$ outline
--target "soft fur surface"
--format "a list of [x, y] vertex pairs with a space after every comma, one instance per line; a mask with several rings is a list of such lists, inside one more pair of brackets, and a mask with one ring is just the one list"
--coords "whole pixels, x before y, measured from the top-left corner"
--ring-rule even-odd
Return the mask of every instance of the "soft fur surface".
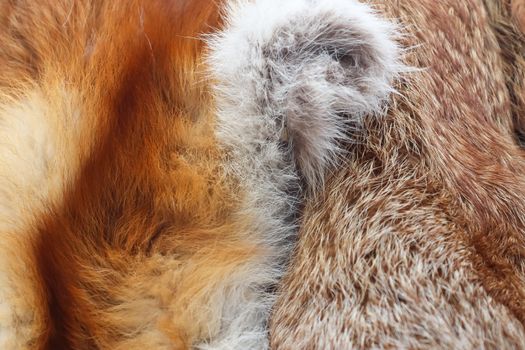
[[392, 89], [392, 81], [404, 69], [399, 60], [400, 51], [393, 39], [396, 34], [394, 25], [374, 16], [370, 7], [356, 1], [340, 0], [321, 1], [297, 0], [267, 0], [255, 2], [243, 1], [229, 3], [228, 27], [212, 40], [211, 66], [219, 82], [217, 89], [224, 98], [219, 101], [219, 137], [240, 153], [240, 157], [255, 155], [258, 160], [266, 158], [253, 148], [261, 144], [260, 140], [283, 137], [274, 131], [266, 135], [267, 125], [275, 125], [276, 130], [286, 131], [286, 140], [293, 149], [296, 163], [307, 183], [314, 185], [323, 180], [324, 168], [335, 160], [339, 149], [337, 141], [348, 136], [349, 131], [360, 127], [362, 117], [366, 114], [378, 115]]
[[382, 119], [365, 118], [366, 134], [350, 148], [347, 165], [328, 181], [322, 195], [309, 201], [304, 213], [298, 248], [282, 285], [271, 323], [271, 345], [277, 349], [525, 349], [525, 154], [519, 143], [523, 140], [525, 49], [523, 33], [518, 29], [519, 1], [393, 0], [375, 2], [375, 6], [385, 18], [397, 18], [404, 29], [403, 45], [412, 48], [406, 58], [408, 64], [422, 70], [411, 73], [393, 97], [388, 116]]
[[[523, 0], [512, 0], [511, 3], [511, 7], [509, 12], [508, 8], [505, 12], [509, 13], [510, 12], [511, 17], [515, 23], [521, 31], [523, 34], [525, 31], [525, 1]], [[507, 7], [505, 2], [500, 2], [502, 5], [502, 7]]]
[[[0, 0], [0, 347], [4, 349], [212, 349], [518, 349], [525, 348], [525, 162], [525, 89], [523, 0], [385, 0], [362, 4], [352, 0], [241, 0], [19, 1]], [[393, 86], [398, 74], [407, 71], [399, 61], [400, 47], [409, 48], [403, 64], [414, 68]], [[301, 224], [295, 249], [295, 228]], [[286, 277], [277, 285], [287, 265]]]
[[0, 219], [0, 348], [10, 349], [264, 349], [268, 347], [267, 319], [275, 297], [275, 288], [291, 252], [298, 210], [304, 192], [316, 193], [329, 166], [336, 164], [341, 142], [349, 143], [360, 129], [364, 115], [379, 116], [392, 89], [391, 84], [401, 70], [394, 26], [376, 16], [369, 7], [352, 0], [233, 1], [225, 2], [199, 0], [57, 1], [40, 2], [4, 0], [0, 2]]

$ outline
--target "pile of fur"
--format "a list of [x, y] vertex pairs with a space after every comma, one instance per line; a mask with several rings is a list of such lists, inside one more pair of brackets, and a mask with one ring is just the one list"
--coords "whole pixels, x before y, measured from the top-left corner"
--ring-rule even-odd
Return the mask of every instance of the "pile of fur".
[[61, 0], [40, 2], [0, 0], [0, 315], [0, 349], [254, 349], [443, 348], [525, 348], [525, 178], [525, 154], [520, 147], [525, 103], [521, 0], [426, 1], [388, 0], [370, 4], [352, 0], [140, 0], [118, 1]]

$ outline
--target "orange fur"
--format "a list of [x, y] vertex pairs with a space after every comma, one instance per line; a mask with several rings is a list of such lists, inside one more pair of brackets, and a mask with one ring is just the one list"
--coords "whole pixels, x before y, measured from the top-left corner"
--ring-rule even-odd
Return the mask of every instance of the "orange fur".
[[[77, 138], [69, 143], [75, 150], [77, 169], [68, 169], [74, 176], [66, 183], [62, 200], [44, 204], [46, 213], [37, 225], [32, 249], [26, 249], [23, 254], [34, 255], [41, 280], [41, 305], [49, 305], [47, 309], [37, 311], [41, 335], [35, 347], [45, 349], [82, 349], [87, 348], [128, 349], [160, 345], [158, 337], [141, 328], [152, 317], [152, 332], [159, 332], [176, 348], [187, 348], [197, 339], [209, 336], [209, 317], [201, 306], [214, 301], [201, 292], [204, 288], [218, 284], [257, 252], [252, 243], [243, 240], [243, 232], [247, 231], [250, 219], [232, 218], [232, 211], [240, 196], [234, 183], [224, 177], [220, 170], [221, 155], [214, 140], [210, 97], [201, 71], [203, 46], [198, 36], [220, 25], [216, 1], [135, 1], [126, 2], [51, 1], [34, 6], [31, 2], [2, 3], [2, 37], [5, 52], [0, 57], [3, 72], [0, 76], [0, 85], [5, 98], [18, 95], [20, 90], [31, 87], [40, 91], [49, 103], [60, 99], [62, 93], [75, 95], [79, 105], [76, 114], [64, 118], [77, 118]], [[123, 303], [150, 294], [166, 303], [169, 311], [157, 322], [150, 300], [136, 300], [135, 310], [118, 309]]]
[[[100, 119], [98, 137], [77, 181], [63, 203], [43, 225], [36, 248], [41, 273], [48, 288], [50, 330], [46, 342], [50, 348], [133, 348], [149, 344], [148, 340], [123, 342], [122, 338], [141, 331], [143, 319], [148, 317], [147, 300], [136, 315], [110, 310], [129, 298], [130, 288], [140, 291], [151, 288], [162, 279], [175, 279], [165, 284], [178, 289], [158, 292], [169, 301], [171, 293], [176, 293], [179, 305], [170, 305], [178, 314], [169, 315], [164, 324], [157, 325], [178, 348], [186, 348], [205, 333], [206, 316], [191, 307], [192, 303], [206, 303], [195, 294], [204, 282], [213, 284], [212, 278], [219, 280], [254, 249], [247, 244], [239, 244], [234, 250], [228, 243], [234, 232], [242, 232], [228, 215], [236, 197], [220, 177], [218, 152], [213, 141], [212, 126], [205, 88], [199, 81], [198, 65], [202, 46], [196, 38], [203, 30], [216, 25], [216, 10], [213, 4], [200, 1], [175, 3], [170, 6], [165, 2], [131, 2], [124, 5], [104, 4], [110, 8], [94, 9], [108, 14], [100, 19], [98, 41], [94, 45], [85, 75], [97, 77], [91, 95], [102, 94], [103, 102], [90, 104], [97, 109], [84, 117]], [[218, 272], [210, 277], [204, 261], [214, 263]], [[163, 259], [162, 254], [175, 253], [181, 258], [174, 260]], [[123, 12], [119, 6], [130, 6]], [[137, 17], [126, 18], [135, 12]]]

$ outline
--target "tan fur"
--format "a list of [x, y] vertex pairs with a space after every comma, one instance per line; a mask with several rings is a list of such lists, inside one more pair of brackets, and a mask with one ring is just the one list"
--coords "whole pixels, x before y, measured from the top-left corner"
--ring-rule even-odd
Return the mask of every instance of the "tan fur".
[[511, 3], [512, 9], [511, 7], [512, 17], [522, 32], [525, 32], [525, 1], [521, 0], [512, 0]]
[[388, 117], [380, 122], [370, 120], [367, 125], [368, 136], [349, 148], [348, 164], [331, 179], [323, 196], [312, 200], [305, 211], [298, 247], [288, 275], [285, 279], [271, 325], [271, 341], [274, 349], [404, 348], [495, 349], [525, 348], [525, 154], [517, 142], [523, 123], [524, 40], [513, 21], [511, 10], [520, 11], [515, 0], [512, 10], [507, 2], [494, 0], [444, 1], [395, 0], [374, 2], [386, 18], [398, 18], [405, 28], [404, 45], [412, 48], [406, 58], [408, 63], [423, 70], [410, 75], [393, 100]]

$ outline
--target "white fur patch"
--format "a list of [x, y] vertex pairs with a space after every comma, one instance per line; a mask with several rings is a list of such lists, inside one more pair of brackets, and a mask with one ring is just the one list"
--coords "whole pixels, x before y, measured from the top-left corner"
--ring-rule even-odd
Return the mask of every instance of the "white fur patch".
[[227, 10], [227, 29], [210, 41], [212, 49], [209, 61], [214, 75], [218, 82], [219, 123], [218, 133], [225, 142], [235, 147], [245, 147], [249, 153], [254, 143], [280, 139], [289, 141], [296, 164], [310, 186], [314, 186], [322, 181], [325, 167], [335, 162], [339, 150], [337, 141], [345, 137], [349, 128], [358, 128], [362, 115], [380, 112], [392, 89], [392, 81], [404, 67], [399, 60], [400, 50], [395, 42], [396, 26], [377, 17], [369, 6], [353, 0], [267, 0], [263, 1], [232, 1]]
[[301, 196], [299, 175], [303, 176], [309, 188], [314, 189], [323, 179], [325, 168], [336, 161], [339, 140], [346, 137], [348, 128], [358, 127], [362, 115], [379, 112], [392, 89], [392, 81], [403, 67], [398, 60], [399, 50], [393, 39], [395, 26], [377, 18], [369, 7], [353, 0], [267, 0], [245, 1], [231, 1], [226, 10], [226, 29], [209, 39], [210, 51], [208, 61], [214, 80], [217, 108], [217, 137], [228, 155], [227, 173], [238, 178], [246, 195], [241, 214], [255, 219], [250, 236], [267, 254], [252, 263], [220, 292], [224, 301], [220, 331], [208, 341], [197, 345], [197, 349], [267, 349], [266, 321], [275, 296], [268, 290], [282, 275], [285, 263], [291, 252], [295, 225], [296, 203]]

